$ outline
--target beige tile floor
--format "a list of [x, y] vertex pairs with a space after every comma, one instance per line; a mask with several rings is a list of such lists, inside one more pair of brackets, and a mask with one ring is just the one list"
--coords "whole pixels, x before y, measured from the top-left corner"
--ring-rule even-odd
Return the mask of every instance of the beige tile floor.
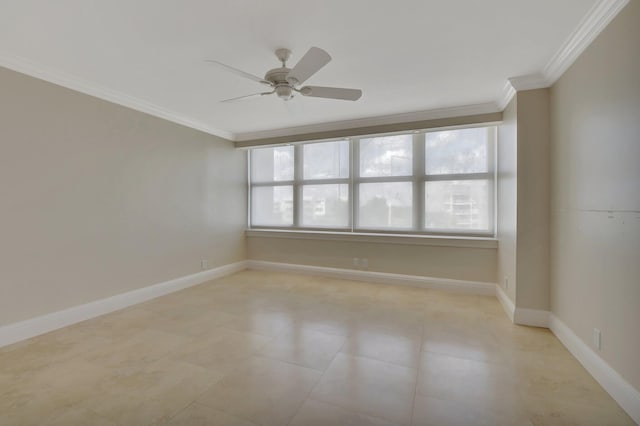
[[625, 425], [633, 422], [548, 330], [511, 325], [495, 298], [271, 272], [246, 271], [0, 349], [0, 425], [297, 425]]

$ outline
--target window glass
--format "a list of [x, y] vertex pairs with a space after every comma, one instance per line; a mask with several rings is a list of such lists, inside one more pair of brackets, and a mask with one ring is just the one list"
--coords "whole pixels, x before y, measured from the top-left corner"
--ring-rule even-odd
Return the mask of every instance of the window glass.
[[413, 191], [411, 182], [383, 182], [381, 183], [364, 183], [359, 185], [359, 227], [364, 228], [411, 228], [413, 224]]
[[251, 176], [252, 182], [261, 182], [284, 181], [294, 180], [294, 146], [280, 146], [279, 147], [261, 148], [251, 150]]
[[486, 230], [490, 229], [489, 180], [452, 180], [450, 181], [431, 181], [425, 182], [425, 228], [429, 229], [468, 230]]
[[360, 176], [365, 177], [402, 176], [410, 176], [413, 172], [413, 158], [412, 135], [395, 135], [363, 139], [360, 142]]
[[347, 184], [324, 184], [320, 185], [307, 185], [303, 186], [302, 191], [303, 204], [302, 221], [302, 226], [339, 227], [345, 227], [349, 225], [349, 196]]
[[252, 225], [273, 226], [289, 226], [293, 225], [293, 187], [289, 185], [284, 186], [278, 186], [254, 187], [252, 191]]
[[407, 231], [419, 233], [490, 235], [494, 230], [495, 157], [495, 127], [472, 128], [436, 131], [415, 134], [383, 135], [324, 142], [309, 142], [293, 145], [250, 149], [250, 222], [253, 227], [329, 228], [348, 231]]
[[452, 174], [479, 173], [488, 171], [488, 128], [472, 128], [425, 133], [425, 174]]
[[304, 161], [303, 173], [304, 179], [316, 179], [345, 178], [349, 178], [349, 141], [341, 141], [307, 144], [303, 145], [303, 163]]

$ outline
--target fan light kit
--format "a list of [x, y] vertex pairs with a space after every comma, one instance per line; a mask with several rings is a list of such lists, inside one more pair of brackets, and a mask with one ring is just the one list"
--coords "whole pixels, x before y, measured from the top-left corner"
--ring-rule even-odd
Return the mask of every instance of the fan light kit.
[[275, 53], [283, 66], [267, 71], [263, 79], [259, 77], [214, 60], [206, 60], [215, 64], [230, 72], [268, 86], [272, 89], [271, 91], [258, 93], [227, 99], [220, 102], [232, 102], [243, 99], [275, 94], [281, 99], [287, 101], [294, 97], [295, 92], [304, 96], [355, 101], [362, 97], [362, 90], [356, 89], [316, 86], [308, 86], [298, 87], [332, 60], [330, 56], [325, 50], [312, 46], [292, 69], [288, 68], [286, 64], [292, 53], [289, 49], [277, 49]]

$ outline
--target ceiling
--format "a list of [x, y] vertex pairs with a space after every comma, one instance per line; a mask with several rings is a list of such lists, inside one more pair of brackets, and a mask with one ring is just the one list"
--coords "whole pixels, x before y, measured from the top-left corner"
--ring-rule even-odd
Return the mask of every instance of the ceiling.
[[[428, 111], [480, 104], [481, 109], [499, 109], [508, 78], [540, 74], [602, 0], [405, 0], [401, 1], [341, 0], [308, 1], [304, 0], [135, 0], [88, 1], [84, 0], [11, 0], [0, 2], [0, 64], [17, 70], [227, 138], [239, 140], [295, 131], [312, 126], [316, 131], [337, 121], [347, 126], [357, 120], [375, 117], [416, 117]], [[360, 88], [365, 94], [356, 102], [297, 97], [286, 103], [273, 95], [234, 103], [219, 103], [223, 99], [263, 91], [263, 85], [232, 75], [203, 60], [215, 59], [259, 76], [279, 65], [273, 51], [283, 46], [293, 50], [290, 67], [313, 45], [327, 50], [334, 60], [308, 80], [306, 84]]]

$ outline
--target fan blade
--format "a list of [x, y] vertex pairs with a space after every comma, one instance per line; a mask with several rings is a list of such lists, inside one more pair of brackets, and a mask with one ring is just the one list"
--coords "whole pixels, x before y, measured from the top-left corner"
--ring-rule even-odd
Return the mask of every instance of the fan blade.
[[331, 56], [325, 51], [316, 47], [311, 47], [303, 57], [299, 61], [288, 74], [287, 79], [291, 84], [296, 85], [301, 84], [327, 64], [327, 63], [331, 61]]
[[333, 87], [311, 86], [305, 86], [298, 91], [304, 96], [344, 100], [357, 101], [362, 95], [362, 90], [358, 89], [338, 88]]
[[243, 71], [225, 64], [214, 60], [204, 60], [207, 62], [213, 63], [226, 70], [235, 74], [249, 79], [272, 87], [272, 83], [264, 79]]
[[268, 92], [256, 93], [228, 99], [226, 99], [219, 102], [232, 102], [253, 97], [261, 96], [273, 94], [276, 91], [271, 91], [273, 92]]

